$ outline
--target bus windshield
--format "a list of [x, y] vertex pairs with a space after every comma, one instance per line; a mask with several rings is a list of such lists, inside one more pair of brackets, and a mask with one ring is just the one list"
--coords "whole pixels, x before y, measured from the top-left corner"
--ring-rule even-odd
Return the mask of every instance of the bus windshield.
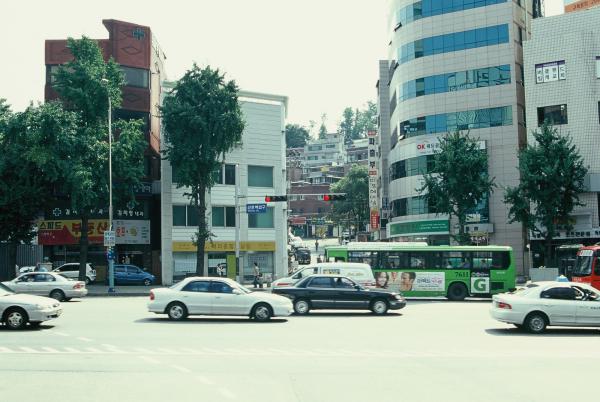
[[581, 276], [587, 276], [591, 275], [592, 271], [593, 252], [590, 250], [582, 250], [578, 256], [576, 262], [572, 275], [580, 277]]

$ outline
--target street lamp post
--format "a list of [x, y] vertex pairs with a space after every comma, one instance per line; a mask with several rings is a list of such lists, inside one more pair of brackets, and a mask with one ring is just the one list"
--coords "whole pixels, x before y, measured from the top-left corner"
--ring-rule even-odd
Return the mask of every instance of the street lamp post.
[[[101, 80], [107, 87], [108, 109], [108, 125], [109, 147], [109, 221], [108, 226], [110, 231], [113, 232], [113, 215], [112, 192], [112, 120], [112, 111], [110, 95], [108, 88], [109, 80], [105, 78]], [[114, 282], [114, 257], [113, 246], [109, 245], [107, 254], [108, 256], [108, 274], [109, 284], [108, 293], [115, 293]]]

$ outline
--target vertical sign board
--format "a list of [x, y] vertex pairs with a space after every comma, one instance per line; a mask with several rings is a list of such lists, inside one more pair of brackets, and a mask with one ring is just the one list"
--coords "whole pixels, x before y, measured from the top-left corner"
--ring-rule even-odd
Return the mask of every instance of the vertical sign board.
[[377, 131], [370, 131], [367, 133], [368, 141], [368, 163], [369, 181], [368, 185], [369, 191], [370, 226], [370, 231], [375, 233], [379, 228], [379, 213], [378, 190], [378, 159], [377, 155], [378, 151], [377, 136]]

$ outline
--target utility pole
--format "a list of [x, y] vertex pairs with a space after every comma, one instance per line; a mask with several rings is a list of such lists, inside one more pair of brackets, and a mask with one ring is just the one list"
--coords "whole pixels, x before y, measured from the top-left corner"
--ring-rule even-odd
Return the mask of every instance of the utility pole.
[[243, 277], [242, 267], [240, 267], [240, 260], [239, 262], [240, 254], [240, 218], [239, 195], [239, 165], [237, 162], [235, 165], [235, 214], [236, 212], [235, 221], [235, 256], [236, 264], [235, 262], [236, 275], [238, 275], [237, 279], [238, 283], [242, 283]]

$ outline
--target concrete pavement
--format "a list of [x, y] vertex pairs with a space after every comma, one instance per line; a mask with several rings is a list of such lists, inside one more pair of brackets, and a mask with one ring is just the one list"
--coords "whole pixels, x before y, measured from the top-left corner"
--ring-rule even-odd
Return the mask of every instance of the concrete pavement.
[[317, 312], [304, 317], [291, 317], [262, 324], [243, 318], [195, 317], [183, 322], [171, 322], [163, 316], [146, 312], [146, 297], [121, 297], [117, 298], [91, 298], [64, 304], [64, 315], [36, 330], [13, 332], [0, 327], [0, 399], [8, 401], [60, 401], [97, 402], [112, 399], [130, 402], [179, 401], [294, 401], [311, 402], [394, 401], [546, 401], [587, 399], [594, 391], [581, 384], [594, 384], [600, 359], [600, 349], [592, 347], [600, 332], [594, 329], [551, 329], [545, 336], [533, 336], [491, 319], [488, 314], [489, 302], [412, 302], [403, 310], [380, 317], [364, 312]]

